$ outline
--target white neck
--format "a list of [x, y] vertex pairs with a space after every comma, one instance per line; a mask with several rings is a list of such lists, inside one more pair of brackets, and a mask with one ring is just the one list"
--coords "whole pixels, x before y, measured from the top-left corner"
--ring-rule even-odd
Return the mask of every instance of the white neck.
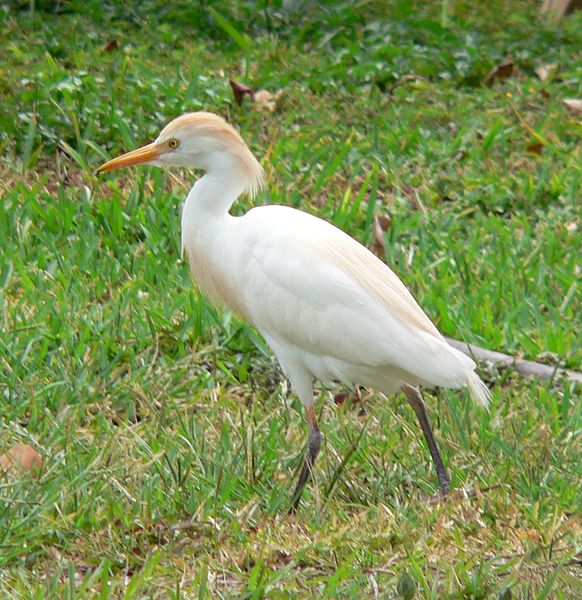
[[228, 211], [236, 199], [245, 190], [245, 182], [236, 171], [211, 170], [196, 182], [189, 193], [183, 208], [181, 223], [182, 233], [182, 256], [187, 245], [202, 241], [207, 235], [211, 235], [210, 229], [214, 228], [218, 223], [227, 221], [229, 217]]
[[185, 203], [182, 219], [183, 225], [185, 219], [196, 220], [198, 216], [203, 219], [209, 216], [220, 216], [226, 214], [236, 199], [245, 190], [245, 182], [236, 172], [230, 173], [223, 171], [209, 171], [195, 183], [188, 195]]

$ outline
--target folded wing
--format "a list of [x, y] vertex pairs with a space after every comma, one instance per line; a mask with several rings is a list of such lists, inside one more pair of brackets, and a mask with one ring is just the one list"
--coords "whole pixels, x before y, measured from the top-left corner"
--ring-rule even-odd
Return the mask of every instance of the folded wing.
[[253, 238], [247, 240], [249, 252], [244, 275], [248, 289], [252, 290], [247, 303], [247, 316], [268, 338], [292, 345], [314, 356], [332, 357], [349, 364], [381, 368], [395, 367], [402, 372], [410, 374], [412, 380], [429, 385], [456, 387], [467, 385], [475, 366], [471, 359], [449, 346], [400, 280], [387, 266], [353, 238], [326, 222], [288, 207], [270, 206], [251, 210], [243, 219], [253, 220]]

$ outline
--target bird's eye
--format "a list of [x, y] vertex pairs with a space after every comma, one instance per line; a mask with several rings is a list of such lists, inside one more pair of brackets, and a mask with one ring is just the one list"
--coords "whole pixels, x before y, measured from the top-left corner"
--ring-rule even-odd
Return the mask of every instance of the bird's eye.
[[174, 150], [178, 148], [180, 144], [179, 140], [178, 140], [175, 138], [171, 138], [168, 142], [168, 144], [169, 148]]

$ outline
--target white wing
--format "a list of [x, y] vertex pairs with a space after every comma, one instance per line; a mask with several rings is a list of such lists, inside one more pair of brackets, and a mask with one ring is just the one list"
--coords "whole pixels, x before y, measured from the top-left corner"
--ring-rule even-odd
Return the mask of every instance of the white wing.
[[241, 300], [244, 314], [268, 339], [279, 345], [289, 345], [313, 356], [333, 358], [348, 364], [369, 368], [394, 367], [418, 382], [453, 387], [466, 385], [475, 366], [472, 360], [449, 346], [403, 284], [393, 272], [363, 246], [342, 231], [322, 220], [292, 208], [280, 206], [269, 206], [253, 209], [240, 219], [240, 235], [244, 248], [237, 249], [245, 264], [238, 263], [236, 276], [241, 277], [240, 288], [244, 290]]

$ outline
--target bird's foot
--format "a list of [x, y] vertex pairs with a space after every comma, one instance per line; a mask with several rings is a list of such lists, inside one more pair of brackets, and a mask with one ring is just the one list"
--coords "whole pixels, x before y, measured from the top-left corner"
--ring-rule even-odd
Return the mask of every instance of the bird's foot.
[[428, 504], [432, 505], [437, 505], [446, 502], [450, 497], [450, 481], [443, 481], [440, 485], [438, 492], [429, 498]]

